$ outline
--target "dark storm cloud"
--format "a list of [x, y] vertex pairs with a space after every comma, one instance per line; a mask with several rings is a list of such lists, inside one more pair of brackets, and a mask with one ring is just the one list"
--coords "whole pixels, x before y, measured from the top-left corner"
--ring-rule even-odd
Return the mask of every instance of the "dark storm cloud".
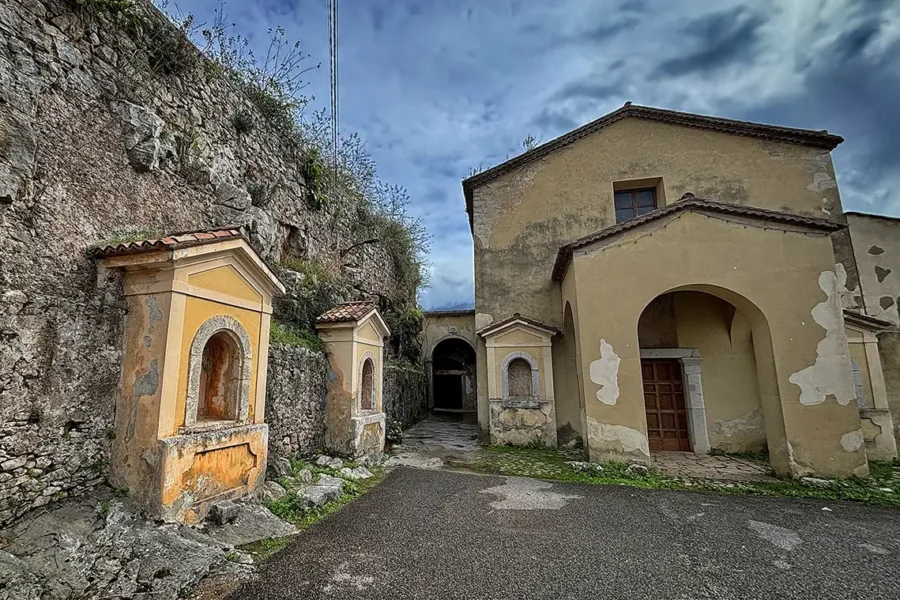
[[572, 117], [560, 112], [548, 109], [544, 109], [529, 122], [541, 131], [558, 132], [564, 132], [578, 127], [580, 123]]
[[655, 70], [659, 76], [675, 77], [696, 72], [711, 72], [726, 66], [751, 60], [757, 45], [759, 29], [765, 22], [761, 15], [752, 12], [744, 7], [738, 7], [733, 9], [704, 16], [694, 20], [684, 27], [682, 33], [682, 44], [672, 47], [673, 51], [685, 46], [694, 48], [689, 53], [664, 61]]
[[[370, 0], [354, 11], [348, 1], [341, 15], [341, 132], [360, 131], [386, 180], [409, 188], [413, 215], [423, 219], [432, 235], [431, 288], [421, 295], [424, 306], [471, 306], [473, 294], [472, 243], [460, 183], [471, 167], [489, 168], [521, 152], [521, 140], [529, 134], [546, 141], [614, 110], [625, 100], [679, 110], [836, 132], [847, 139], [833, 154], [845, 209], [900, 215], [900, 71], [900, 13], [894, 0], [475, 0]], [[229, 4], [241, 33], [263, 43], [267, 28], [281, 23], [325, 67], [315, 74], [308, 92], [317, 97], [309, 111], [328, 105], [328, 23], [324, 2], [287, 3], [283, 0], [250, 0]], [[200, 20], [210, 20], [219, 0], [179, 0], [182, 8], [195, 12]], [[265, 46], [253, 48], [265, 57]]]

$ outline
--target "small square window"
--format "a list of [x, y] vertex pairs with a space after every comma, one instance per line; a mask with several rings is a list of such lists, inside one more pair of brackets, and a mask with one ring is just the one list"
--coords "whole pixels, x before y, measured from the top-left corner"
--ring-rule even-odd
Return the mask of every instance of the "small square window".
[[651, 188], [616, 191], [614, 194], [614, 202], [616, 219], [616, 223], [620, 223], [631, 219], [638, 216], [646, 214], [654, 210], [657, 206], [655, 189]]

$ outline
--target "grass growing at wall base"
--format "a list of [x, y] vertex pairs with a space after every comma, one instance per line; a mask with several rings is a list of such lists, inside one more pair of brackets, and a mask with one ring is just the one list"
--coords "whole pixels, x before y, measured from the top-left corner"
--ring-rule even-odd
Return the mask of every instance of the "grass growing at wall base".
[[[320, 507], [312, 509], [304, 508], [296, 492], [304, 485], [295, 478], [303, 469], [311, 470], [313, 483], [317, 480], [320, 475], [327, 475], [340, 478], [339, 469], [326, 468], [296, 460], [291, 463], [294, 477], [278, 479], [278, 483], [288, 490], [288, 494], [282, 498], [267, 502], [266, 506], [277, 516], [303, 530], [339, 509], [353, 500], [369, 491], [383, 481], [387, 474], [385, 468], [381, 466], [371, 466], [367, 467], [373, 475], [368, 479], [354, 481], [343, 479], [343, 493], [339, 498]], [[344, 462], [344, 466], [352, 469], [358, 466], [353, 462]]]
[[[380, 466], [366, 467], [373, 473], [373, 477], [365, 480], [353, 481], [344, 480], [343, 493], [340, 497], [318, 508], [306, 509], [297, 495], [297, 489], [302, 485], [293, 478], [281, 478], [278, 482], [289, 491], [283, 498], [266, 502], [266, 506], [273, 514], [297, 527], [299, 531], [303, 531], [333, 514], [383, 481], [387, 474], [386, 469]], [[267, 559], [283, 549], [291, 539], [287, 537], [275, 537], [240, 546], [239, 549], [254, 555], [254, 562], [258, 563]], [[292, 461], [293, 476], [297, 476], [301, 470], [308, 469], [312, 472], [314, 483], [320, 474], [324, 474], [337, 477], [339, 469], [324, 468], [300, 461]], [[358, 465], [352, 462], [346, 462], [344, 466], [352, 468]]]
[[[604, 472], [596, 475], [575, 471], [566, 461], [585, 460], [579, 451], [542, 448], [521, 448], [498, 446], [488, 448], [471, 462], [454, 462], [452, 466], [483, 473], [510, 476], [521, 476], [580, 483], [604, 485], [625, 485], [642, 488], [705, 491], [721, 493], [809, 499], [832, 501], [854, 501], [876, 505], [900, 508], [900, 463], [886, 463], [870, 462], [870, 479], [851, 478], [831, 480], [826, 488], [798, 480], [776, 479], [770, 482], [730, 482], [694, 479], [688, 480], [671, 477], [651, 466], [647, 476], [632, 475], [627, 470], [628, 464], [612, 461], [601, 463]], [[889, 493], [879, 488], [891, 488]]]

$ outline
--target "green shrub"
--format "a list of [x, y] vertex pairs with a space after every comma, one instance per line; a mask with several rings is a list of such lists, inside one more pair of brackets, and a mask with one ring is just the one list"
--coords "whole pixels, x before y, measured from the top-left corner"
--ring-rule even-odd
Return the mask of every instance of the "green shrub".
[[280, 323], [273, 319], [270, 326], [270, 341], [274, 343], [279, 343], [294, 347], [302, 347], [313, 351], [325, 353], [326, 349], [325, 344], [318, 335], [311, 331], [303, 329], [297, 329], [286, 324]]

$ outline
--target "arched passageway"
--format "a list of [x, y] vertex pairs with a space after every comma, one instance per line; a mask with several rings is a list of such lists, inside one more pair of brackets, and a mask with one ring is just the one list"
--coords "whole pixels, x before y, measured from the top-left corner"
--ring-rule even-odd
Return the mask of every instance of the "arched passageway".
[[476, 408], [476, 362], [475, 351], [467, 341], [460, 338], [451, 337], [439, 342], [433, 350], [431, 359], [432, 379], [431, 384], [433, 408], [436, 411], [474, 412]]
[[565, 305], [562, 335], [553, 337], [553, 364], [558, 444], [564, 444], [583, 436], [583, 427], [581, 423], [583, 407], [583, 401], [580, 391], [580, 372], [577, 362], [576, 333], [571, 305], [567, 301]]
[[[641, 354], [641, 371], [650, 451], [691, 451], [705, 454], [711, 449], [733, 452], [768, 450], [767, 440], [783, 427], [775, 389], [774, 364], [767, 325], [763, 316], [748, 305], [744, 312], [720, 295], [697, 290], [680, 290], [659, 295], [645, 307], [638, 324], [638, 337]], [[764, 398], [772, 400], [766, 408]]]

